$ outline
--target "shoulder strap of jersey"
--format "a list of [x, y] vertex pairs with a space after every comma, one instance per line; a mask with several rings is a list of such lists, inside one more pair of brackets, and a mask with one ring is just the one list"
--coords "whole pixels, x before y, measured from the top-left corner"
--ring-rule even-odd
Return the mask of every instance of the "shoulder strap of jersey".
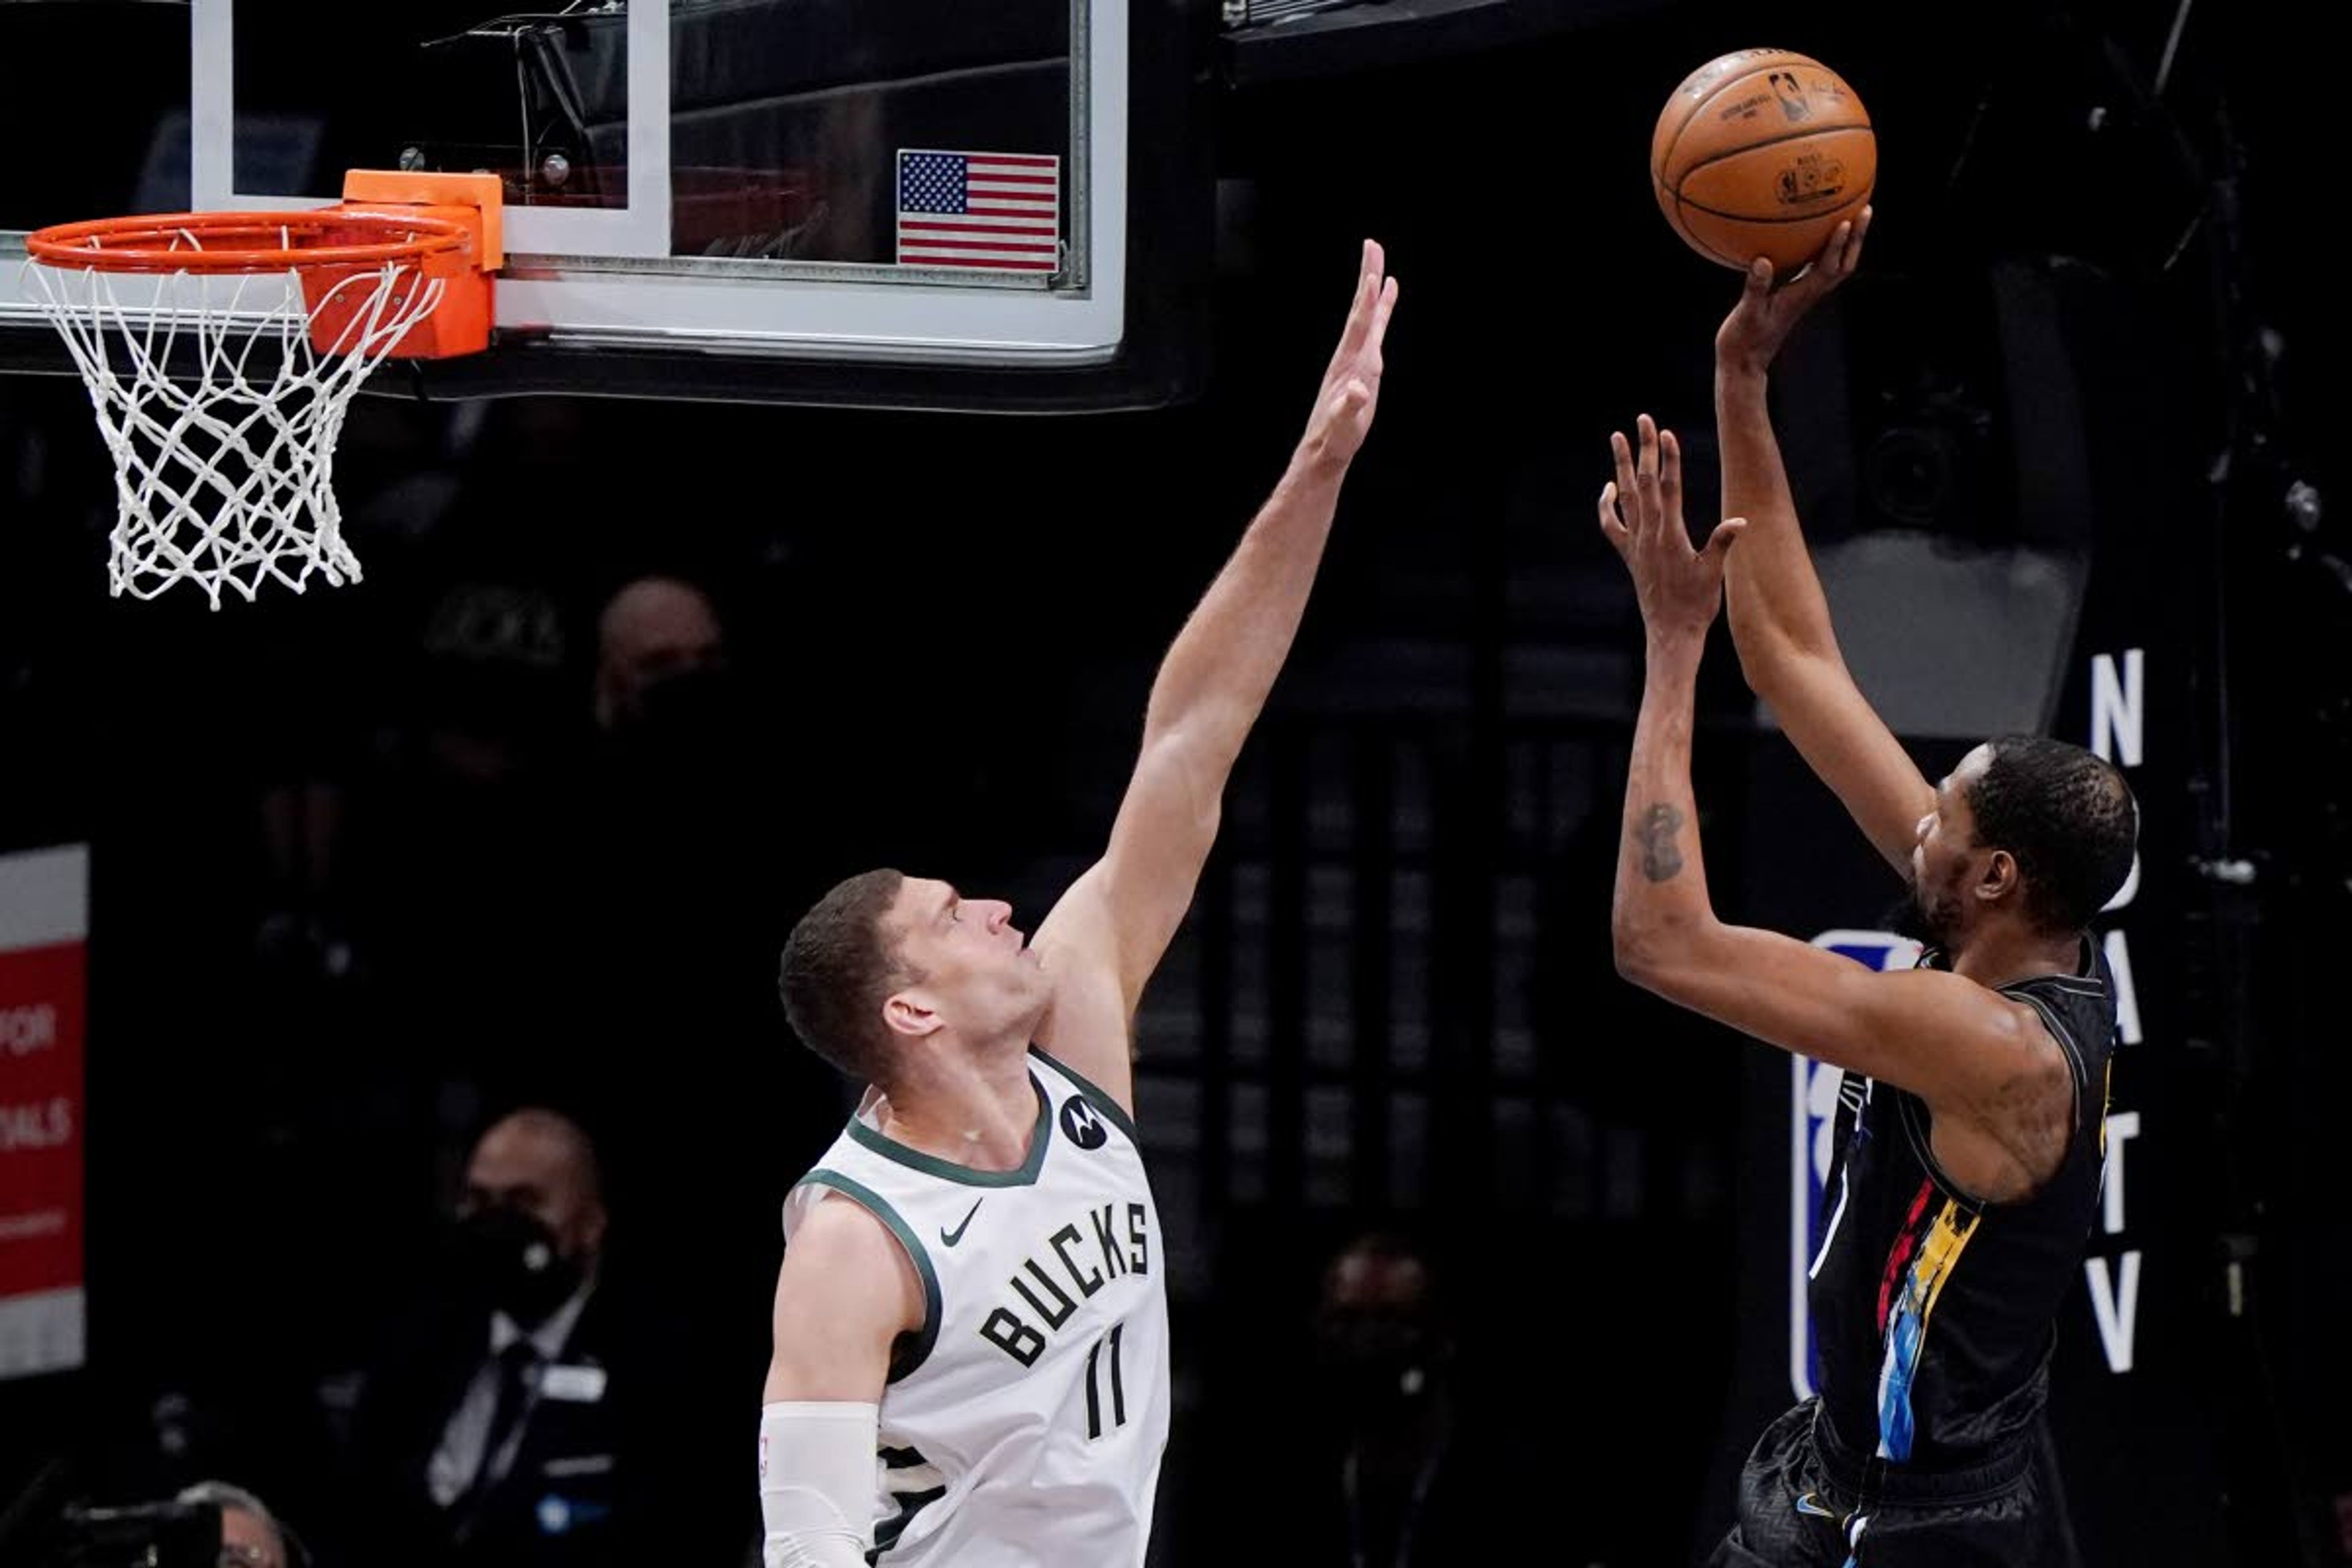
[[893, 1205], [865, 1184], [838, 1171], [822, 1167], [811, 1171], [794, 1188], [787, 1201], [787, 1244], [801, 1217], [830, 1191], [858, 1204], [888, 1229], [906, 1251], [920, 1279], [925, 1296], [925, 1320], [919, 1332], [902, 1336], [893, 1349], [887, 1381], [897, 1383], [919, 1368], [934, 1349], [943, 1312], [943, 1298], [938, 1276], [925, 1246]]

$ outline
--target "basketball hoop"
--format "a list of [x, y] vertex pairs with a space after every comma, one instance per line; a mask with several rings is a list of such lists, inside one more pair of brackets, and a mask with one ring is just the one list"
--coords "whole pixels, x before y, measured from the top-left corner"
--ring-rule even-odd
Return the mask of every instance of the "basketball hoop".
[[501, 265], [498, 177], [352, 171], [341, 205], [306, 211], [179, 214], [93, 220], [43, 228], [27, 237], [29, 292], [59, 331], [88, 388], [116, 469], [118, 520], [110, 536], [110, 591], [149, 600], [182, 580], [199, 584], [216, 610], [226, 588], [251, 600], [267, 578], [301, 592], [314, 572], [332, 586], [360, 580], [361, 566], [343, 538], [331, 480], [335, 447], [352, 398], [385, 357], [436, 358], [481, 351], [488, 342], [493, 271]]

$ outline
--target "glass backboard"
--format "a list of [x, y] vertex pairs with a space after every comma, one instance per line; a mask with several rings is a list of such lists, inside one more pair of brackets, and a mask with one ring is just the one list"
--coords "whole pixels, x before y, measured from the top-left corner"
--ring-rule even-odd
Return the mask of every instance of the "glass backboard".
[[[131, 212], [295, 208], [335, 201], [351, 167], [491, 172], [501, 178], [509, 264], [497, 287], [498, 342], [490, 355], [415, 373], [452, 395], [545, 390], [942, 403], [1009, 374], [1045, 402], [1148, 402], [1171, 394], [1166, 352], [1137, 353], [1160, 323], [1182, 258], [1203, 257], [1210, 205], [1205, 157], [1183, 158], [1196, 44], [1178, 8], [1080, 0], [592, 0], [541, 10], [500, 12], [493, 0], [423, 0], [362, 14], [285, 0], [0, 0], [0, 80], [21, 129], [42, 126], [66, 151], [49, 165], [0, 181], [0, 246], [43, 224]], [[0, 272], [0, 327], [32, 326], [13, 266]]]

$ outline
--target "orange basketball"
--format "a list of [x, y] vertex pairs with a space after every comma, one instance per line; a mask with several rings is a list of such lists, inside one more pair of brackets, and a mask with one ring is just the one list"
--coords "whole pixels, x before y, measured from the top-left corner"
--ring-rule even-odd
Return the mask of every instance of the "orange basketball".
[[1726, 54], [1694, 71], [1672, 94], [1654, 130], [1650, 164], [1654, 194], [1670, 224], [1701, 256], [1739, 269], [1761, 254], [1784, 276], [1813, 259], [1840, 222], [1857, 216], [1874, 188], [1875, 136], [1859, 97], [1836, 74], [1809, 57], [1783, 50], [1750, 49]]

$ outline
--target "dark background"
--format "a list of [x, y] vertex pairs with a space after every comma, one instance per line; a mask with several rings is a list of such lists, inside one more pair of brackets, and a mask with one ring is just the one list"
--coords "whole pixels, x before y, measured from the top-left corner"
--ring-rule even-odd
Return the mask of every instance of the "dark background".
[[[2168, 1132], [2135, 1149], [2153, 1191], [2140, 1364], [2126, 1392], [2105, 1385], [2078, 1293], [2060, 1371], [2061, 1452], [2091, 1562], [2340, 1562], [2345, 1220], [2325, 1198], [2329, 1117], [2346, 1085], [2325, 965], [2347, 923], [2341, 523], [2289, 524], [2288, 482], [2334, 489], [2333, 92], [2317, 20], [2264, 5], [2196, 8], [2163, 98], [2151, 89], [2170, 6], [1656, 5], [1586, 18], [1542, 6], [1508, 39], [1440, 27], [1277, 57], [1230, 38], [1217, 91], [1212, 372], [1197, 397], [1152, 412], [1033, 419], [583, 399], [357, 405], [339, 480], [365, 584], [245, 607], [118, 604], [100, 592], [108, 478], [79, 387], [56, 376], [0, 384], [0, 844], [92, 844], [89, 1371], [0, 1390], [0, 1494], [69, 1453], [97, 1494], [131, 1498], [178, 1479], [157, 1441], [159, 1399], [184, 1394], [214, 1452], [331, 1544], [335, 1395], [433, 1257], [436, 1215], [482, 1119], [520, 1098], [573, 1109], [603, 1142], [615, 1211], [613, 1268], [661, 1303], [677, 1384], [701, 1391], [713, 1510], [751, 1506], [742, 1474], [784, 1192], [839, 1121], [841, 1091], [790, 1039], [772, 998], [773, 954], [793, 917], [834, 878], [881, 861], [1007, 896], [1033, 920], [1104, 837], [1156, 658], [1281, 467], [1341, 312], [1359, 237], [1381, 237], [1403, 285], [1378, 430], [1351, 479], [1314, 609], [1236, 784], [1217, 858], [1141, 1021], [1139, 1100], [1174, 1255], [1179, 1424], [1162, 1490], [1165, 1562], [1253, 1562], [1239, 1521], [1281, 1510], [1280, 1413], [1297, 1401], [1317, 1271], [1348, 1234], [1378, 1223], [1427, 1237], [1446, 1281], [1482, 1416], [1512, 1441], [1493, 1505], [1529, 1516], [1529, 1561], [1675, 1563], [1723, 1520], [1729, 1465], [1786, 1395], [1782, 1326], [1786, 1066], [1622, 988], [1606, 958], [1607, 869], [1639, 667], [1631, 598], [1590, 521], [1609, 431], [1645, 409], [1683, 430], [1709, 495], [1708, 340], [1735, 281], [1683, 249], [1656, 215], [1637, 164], [1655, 108], [1687, 68], [1726, 48], [1772, 42], [1833, 62], [1871, 106], [1884, 149], [1868, 273], [1802, 345], [1824, 375], [1782, 386], [1781, 423], [1816, 541], [1903, 530], [1932, 559], [2038, 547], [2090, 565], [2072, 653], [2026, 704], [2079, 740], [2090, 654], [2147, 646], [2173, 746], [2147, 769], [2148, 891], [2132, 926], [2149, 1034], [2118, 1080]], [[1708, 668], [1697, 771], [1718, 908], [1789, 930], [1872, 923], [1891, 888], [1745, 700], [1726, 647]], [[732, 718], [651, 771], [617, 767], [587, 723], [595, 610], [619, 582], [654, 569], [701, 581], [718, 599], [739, 674]], [[289, 792], [337, 803], [335, 852], [316, 878], [272, 858], [264, 826]], [[1893, 430], [1929, 431], [1947, 465], [1904, 486], [1868, 463]], [[2053, 468], [2089, 476], [2083, 506], [2034, 510]], [[2080, 394], [2057, 417], [2024, 393], [2068, 365]], [[1959, 658], [1935, 672], [1961, 701], [1995, 677]], [[2232, 890], [2194, 864], [2238, 857], [2260, 876]], [[1934, 729], [1911, 736], [1928, 763], [1966, 749]], [[2251, 1306], [2226, 1312], [2231, 1256]]]

